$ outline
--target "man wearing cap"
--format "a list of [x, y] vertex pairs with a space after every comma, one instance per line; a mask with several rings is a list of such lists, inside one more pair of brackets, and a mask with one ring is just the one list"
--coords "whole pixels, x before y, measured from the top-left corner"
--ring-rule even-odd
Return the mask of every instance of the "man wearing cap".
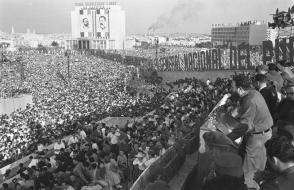
[[272, 134], [271, 128], [273, 124], [273, 120], [269, 110], [264, 99], [261, 94], [257, 91], [251, 88], [251, 81], [248, 77], [244, 76], [238, 76], [234, 78], [233, 89], [240, 97], [240, 104], [238, 110], [238, 115], [233, 122], [227, 122], [233, 120], [232, 116], [225, 114], [218, 115], [217, 120], [234, 128], [233, 129], [232, 132], [227, 135], [233, 141], [243, 136], [241, 147], [244, 147], [244, 159], [243, 168], [244, 172], [245, 182], [248, 188], [259, 189], [258, 185], [253, 179], [255, 172], [259, 170], [264, 170], [267, 158], [266, 155], [265, 142], [271, 138]]

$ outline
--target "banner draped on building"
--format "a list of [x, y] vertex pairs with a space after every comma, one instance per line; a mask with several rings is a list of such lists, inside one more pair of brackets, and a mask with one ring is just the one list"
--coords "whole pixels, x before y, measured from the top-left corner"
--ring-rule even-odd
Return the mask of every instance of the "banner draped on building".
[[256, 65], [266, 64], [269, 62], [277, 62], [283, 60], [290, 63], [294, 63], [294, 46], [293, 48], [294, 37], [291, 37], [287, 39], [276, 39], [275, 44], [277, 45], [273, 48], [273, 43], [270, 41], [264, 41], [262, 47], [250, 47], [249, 44], [242, 44], [238, 46], [232, 46], [227, 49], [210, 49], [203, 51], [197, 51], [184, 54], [174, 55], [162, 57], [153, 60], [154, 66], [157, 71], [192, 71], [215, 70], [220, 70], [224, 69], [229, 70], [250, 70], [255, 69]]

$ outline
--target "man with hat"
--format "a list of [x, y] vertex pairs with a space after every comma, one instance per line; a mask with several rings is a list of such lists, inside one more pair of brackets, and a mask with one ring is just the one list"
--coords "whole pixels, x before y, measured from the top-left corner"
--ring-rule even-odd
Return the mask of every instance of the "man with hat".
[[239, 178], [243, 176], [242, 164], [242, 160], [238, 153], [236, 146], [231, 139], [230, 139], [224, 134], [220, 132], [214, 131], [206, 132], [202, 135], [203, 141], [200, 146], [204, 147], [199, 151], [203, 153], [199, 157], [199, 163], [201, 163], [198, 168], [196, 186], [201, 188], [205, 181], [214, 177], [217, 175], [225, 175], [238, 176]]

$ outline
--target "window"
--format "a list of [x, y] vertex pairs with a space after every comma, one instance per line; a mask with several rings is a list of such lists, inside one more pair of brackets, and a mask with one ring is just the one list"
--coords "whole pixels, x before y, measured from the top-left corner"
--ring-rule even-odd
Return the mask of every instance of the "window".
[[97, 32], [97, 37], [100, 38], [101, 38], [101, 32]]
[[83, 15], [83, 10], [80, 10], [80, 15]]
[[82, 32], [80, 33], [81, 37], [84, 37], [84, 32]]
[[97, 14], [100, 14], [100, 9], [97, 9]]

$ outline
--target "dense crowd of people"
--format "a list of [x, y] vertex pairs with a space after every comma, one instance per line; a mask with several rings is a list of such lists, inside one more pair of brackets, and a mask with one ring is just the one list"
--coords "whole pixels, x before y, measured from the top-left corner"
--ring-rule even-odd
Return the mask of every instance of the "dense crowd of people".
[[154, 88], [152, 97], [143, 94], [139, 96], [131, 96], [125, 89], [125, 84], [127, 80], [132, 80], [133, 76], [132, 69], [115, 62], [104, 60], [89, 56], [78, 55], [74, 57], [81, 62], [75, 62], [70, 65], [70, 79], [68, 79], [65, 64], [67, 59], [62, 56], [45, 56], [41, 54], [29, 52], [31, 54], [21, 54], [26, 63], [25, 74], [25, 80], [18, 86], [13, 91], [21, 92], [28, 89], [32, 93], [34, 105], [27, 105], [26, 110], [18, 110], [10, 115], [1, 115], [1, 151], [0, 155], [1, 161], [1, 166], [32, 152], [37, 143], [41, 141], [45, 141], [49, 143], [53, 139], [59, 138], [72, 132], [75, 128], [75, 123], [79, 122], [83, 123], [86, 118], [94, 117], [98, 119], [102, 119], [108, 116], [141, 116], [151, 111], [164, 99], [167, 92], [161, 88]]
[[[168, 88], [154, 87], [152, 97], [145, 95], [131, 95], [125, 90], [126, 80], [134, 79], [134, 73], [130, 72], [131, 68], [113, 61], [108, 61], [89, 55], [75, 55], [79, 62], [70, 64], [70, 76], [67, 76], [67, 68], [61, 65], [67, 60], [63, 57], [35, 53], [22, 55], [29, 61], [26, 65], [26, 76], [22, 88], [30, 90], [34, 98], [34, 105], [28, 105], [25, 110], [18, 110], [9, 116], [1, 115], [1, 158], [3, 166], [23, 156], [33, 152], [37, 153], [37, 157], [31, 157], [29, 166], [19, 165], [18, 177], [13, 179], [13, 184], [3, 184], [3, 189], [99, 189], [119, 189], [126, 188], [150, 165], [166, 152], [168, 148], [183, 140], [185, 136], [199, 127], [216, 104], [225, 94], [230, 95], [225, 105], [220, 106], [216, 112], [217, 127], [226, 126], [228, 133], [208, 132], [203, 135], [206, 145], [206, 153], [213, 163], [205, 168], [205, 174], [200, 178], [203, 189], [207, 190], [222, 189], [283, 189], [287, 190], [292, 188], [294, 168], [294, 132], [294, 106], [293, 102], [294, 86], [294, 75], [291, 67], [278, 64], [261, 65], [256, 68], [256, 73], [238, 75], [205, 83], [194, 78], [181, 79], [167, 84]], [[109, 126], [99, 121], [108, 116], [125, 116], [131, 118], [124, 127]], [[54, 143], [53, 152], [46, 148], [49, 143]], [[7, 169], [5, 179], [13, 178]], [[66, 134], [68, 138], [62, 139]], [[142, 119], [137, 118], [144, 115]]]
[[[26, 110], [14, 112], [11, 117], [2, 116], [1, 127], [3, 138], [1, 137], [3, 160], [7, 160], [36, 151], [39, 156], [31, 158], [31, 162], [27, 168], [21, 163], [19, 169], [20, 178], [15, 180], [15, 188], [33, 188], [87, 189], [120, 188], [128, 182], [133, 182], [142, 172], [168, 149], [199, 125], [214, 106], [217, 101], [223, 94], [228, 92], [228, 80], [220, 79], [216, 81], [216, 85], [204, 83], [196, 79], [186, 79], [172, 83], [169, 91], [157, 87], [152, 99], [143, 96], [130, 97], [123, 90], [123, 80], [119, 78], [123, 71], [127, 72], [123, 66], [115, 63], [88, 57], [80, 57], [81, 63], [71, 66], [71, 86], [67, 87], [59, 77], [52, 75], [59, 68], [63, 72], [62, 67], [54, 62], [60, 62], [59, 58], [49, 60], [41, 55], [35, 55], [34, 60], [28, 66], [27, 85], [33, 92], [35, 105], [28, 105]], [[133, 118], [123, 129], [116, 126], [107, 126], [99, 121], [108, 115], [113, 116], [128, 116]], [[46, 145], [54, 141], [54, 155], [46, 149]], [[134, 117], [146, 115], [142, 120], [138, 121]], [[71, 135], [66, 140], [60, 140], [64, 135]], [[11, 177], [8, 170], [5, 175], [6, 180]], [[182, 87], [176, 91], [174, 86]], [[171, 90], [175, 92], [167, 96]], [[147, 115], [151, 110], [155, 111]]]

